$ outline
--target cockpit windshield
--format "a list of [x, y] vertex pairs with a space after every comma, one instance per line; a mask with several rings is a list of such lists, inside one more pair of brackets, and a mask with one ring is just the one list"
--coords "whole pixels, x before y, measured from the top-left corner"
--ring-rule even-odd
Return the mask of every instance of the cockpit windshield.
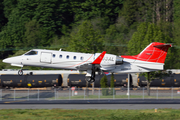
[[38, 52], [33, 50], [28, 52], [24, 55], [37, 55]]

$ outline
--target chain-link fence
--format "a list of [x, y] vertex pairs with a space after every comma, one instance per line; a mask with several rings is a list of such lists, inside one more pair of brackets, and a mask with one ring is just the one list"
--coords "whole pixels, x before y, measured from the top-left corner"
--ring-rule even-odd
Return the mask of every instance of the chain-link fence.
[[86, 88], [55, 88], [50, 90], [34, 89], [28, 89], [24, 90], [14, 89], [1, 89], [0, 92], [0, 101], [5, 100], [77, 100], [75, 99], [84, 100], [88, 100], [92, 99], [96, 100], [107, 99], [180, 99], [180, 92], [179, 88], [166, 88], [162, 89], [158, 88], [151, 89], [149, 94], [148, 96], [147, 89], [145, 88], [130, 88], [129, 93], [128, 92], [127, 88], [93, 88], [95, 89], [90, 88], [86, 89]]

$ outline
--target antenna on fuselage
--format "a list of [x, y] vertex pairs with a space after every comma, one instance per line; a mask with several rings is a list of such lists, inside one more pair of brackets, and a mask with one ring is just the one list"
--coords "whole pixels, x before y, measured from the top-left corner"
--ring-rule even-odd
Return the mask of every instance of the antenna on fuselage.
[[60, 48], [59, 51], [62, 51], [62, 48]]

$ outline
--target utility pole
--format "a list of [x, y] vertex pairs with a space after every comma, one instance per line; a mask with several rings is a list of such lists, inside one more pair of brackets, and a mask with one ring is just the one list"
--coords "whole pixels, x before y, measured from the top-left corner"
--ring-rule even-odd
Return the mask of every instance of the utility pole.
[[92, 95], [94, 95], [94, 81], [92, 84]]
[[127, 93], [128, 97], [130, 95], [129, 91], [130, 87], [130, 74], [128, 74], [128, 80]]
[[88, 83], [90, 82], [86, 81], [86, 96], [89, 96]]

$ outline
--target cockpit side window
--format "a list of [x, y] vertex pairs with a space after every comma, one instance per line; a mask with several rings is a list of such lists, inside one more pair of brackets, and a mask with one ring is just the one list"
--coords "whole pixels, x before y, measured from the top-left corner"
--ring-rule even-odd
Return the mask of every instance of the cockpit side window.
[[33, 50], [31, 51], [30, 51], [24, 55], [37, 55], [38, 52]]

